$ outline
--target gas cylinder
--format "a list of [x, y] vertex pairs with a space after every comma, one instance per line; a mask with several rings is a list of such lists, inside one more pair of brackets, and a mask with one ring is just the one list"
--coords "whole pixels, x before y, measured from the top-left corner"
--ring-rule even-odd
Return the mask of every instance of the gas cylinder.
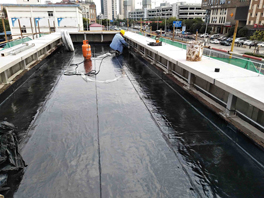
[[88, 42], [88, 40], [83, 40], [82, 50], [83, 54], [83, 56], [85, 59], [89, 59], [90, 60], [92, 55], [91, 52], [91, 48]]

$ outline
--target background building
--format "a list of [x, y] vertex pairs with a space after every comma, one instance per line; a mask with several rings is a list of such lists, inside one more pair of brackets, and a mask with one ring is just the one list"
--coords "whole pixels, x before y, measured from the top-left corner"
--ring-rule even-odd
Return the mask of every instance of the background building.
[[119, 0], [119, 17], [117, 18], [121, 19], [124, 18], [124, 2], [123, 4], [124, 0]]
[[167, 19], [171, 17], [175, 17], [178, 19], [183, 19], [181, 20], [188, 19], [200, 18], [204, 21], [205, 20], [206, 10], [202, 10], [201, 8], [201, 4], [188, 4], [184, 2], [179, 2], [181, 3], [175, 3], [171, 5], [172, 4], [164, 3], [160, 4], [160, 7], [152, 8], [154, 9], [150, 9], [144, 8], [146, 9], [137, 10], [133, 12], [129, 12], [129, 18], [132, 19], [138, 20], [142, 18], [143, 19], [152, 19], [154, 18]]
[[131, 1], [129, 0], [125, 0], [124, 3], [124, 18], [129, 18], [129, 12], [131, 12], [132, 11], [131, 6]]
[[103, 0], [103, 8], [104, 6], [103, 11], [104, 13], [103, 14], [105, 19], [113, 20], [117, 18], [117, 1], [115, 0]]
[[194, 4], [180, 3], [176, 3], [172, 5], [176, 7], [172, 10], [174, 11], [175, 10], [177, 20], [178, 19], [182, 19], [182, 20], [186, 19], [190, 19], [201, 18], [204, 22], [205, 20], [206, 10], [204, 10], [201, 8], [201, 4]]
[[264, 30], [264, 0], [252, 0], [250, 3], [250, 4], [247, 17], [247, 23], [248, 28], [257, 30], [258, 29]]
[[21, 29], [23, 33], [32, 33], [31, 25], [32, 23], [33, 31], [34, 33], [39, 32], [37, 27], [40, 27], [40, 32], [49, 32], [65, 30], [72, 31], [76, 31], [83, 30], [82, 10], [79, 5], [73, 4], [66, 5], [64, 4], [38, 4], [40, 5], [32, 4], [3, 4], [7, 12], [10, 28], [12, 35], [20, 35], [19, 21], [20, 21]]
[[144, 8], [151, 9], [152, 8], [151, 4], [151, 0], [142, 0], [142, 7], [144, 11]]
[[236, 17], [236, 15], [239, 19], [239, 26], [245, 26], [246, 24], [246, 19], [247, 18], [242, 15], [249, 13], [247, 12], [250, 2], [250, 0], [202, 0], [202, 9], [206, 9], [208, 13], [209, 15], [210, 13], [209, 23], [212, 27], [212, 31], [217, 33], [221, 33], [225, 34], [229, 31], [231, 27], [235, 25]]
[[17, 2], [17, 4], [41, 4], [41, 0], [16, 0]]

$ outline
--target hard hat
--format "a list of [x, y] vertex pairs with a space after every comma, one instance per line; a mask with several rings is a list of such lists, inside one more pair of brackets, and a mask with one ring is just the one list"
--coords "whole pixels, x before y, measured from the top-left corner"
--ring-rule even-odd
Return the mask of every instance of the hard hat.
[[125, 34], [125, 31], [123, 29], [119, 32], [123, 35]]

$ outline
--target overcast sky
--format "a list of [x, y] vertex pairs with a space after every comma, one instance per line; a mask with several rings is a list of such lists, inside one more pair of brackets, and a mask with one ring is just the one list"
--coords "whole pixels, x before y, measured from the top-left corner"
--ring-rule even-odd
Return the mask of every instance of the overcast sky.
[[[159, 4], [164, 2], [173, 3], [180, 1], [180, 2], [184, 1], [184, 0], [157, 0], [152, 0], [152, 7], [160, 6], [159, 5]], [[101, 0], [92, 0], [95, 2], [97, 11], [97, 15], [100, 14], [101, 10]], [[15, 3], [16, 5], [16, 0], [0, 0], [0, 3], [8, 3], [10, 4]], [[136, 9], [140, 9], [142, 6], [142, 0], [135, 0], [136, 2]], [[191, 3], [200, 3], [203, 1], [201, 0], [185, 0], [186, 1], [186, 2]], [[49, 0], [54, 3], [56, 2], [60, 2], [62, 0]], [[45, 0], [41, 0], [41, 3], [45, 3], [47, 1]], [[117, 1], [118, 8], [119, 8], [119, 4], [119, 0], [115, 0]], [[117, 11], [117, 13], [119, 13], [119, 9]]]

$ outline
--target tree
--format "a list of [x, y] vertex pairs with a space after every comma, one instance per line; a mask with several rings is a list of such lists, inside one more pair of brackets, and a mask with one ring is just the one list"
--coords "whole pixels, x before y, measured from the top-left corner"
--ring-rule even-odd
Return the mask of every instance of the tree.
[[84, 30], [88, 30], [87, 27], [87, 22], [89, 27], [89, 19], [85, 18], [83, 18], [83, 20]]
[[[201, 33], [205, 33], [206, 25], [204, 24], [203, 24], [200, 29], [199, 32]], [[212, 27], [208, 25], [207, 28], [207, 32], [206, 33], [210, 33], [210, 32], [212, 29]]]
[[[10, 29], [8, 19], [4, 19], [5, 27], [6, 31], [10, 31]], [[2, 23], [2, 20], [0, 20], [0, 32], [3, 32], [4, 31]]]
[[246, 37], [248, 34], [248, 28], [246, 27], [241, 28], [238, 32], [238, 37]]
[[[235, 26], [233, 26], [229, 29], [231, 30], [228, 32], [228, 37], [232, 37], [234, 33]], [[237, 32], [238, 33], [241, 28], [242, 30], [242, 27], [238, 27]], [[238, 37], [238, 34], [237, 35]]]
[[255, 40], [264, 41], [264, 31], [262, 30], [258, 30], [254, 32], [253, 36], [250, 37], [250, 40]]

